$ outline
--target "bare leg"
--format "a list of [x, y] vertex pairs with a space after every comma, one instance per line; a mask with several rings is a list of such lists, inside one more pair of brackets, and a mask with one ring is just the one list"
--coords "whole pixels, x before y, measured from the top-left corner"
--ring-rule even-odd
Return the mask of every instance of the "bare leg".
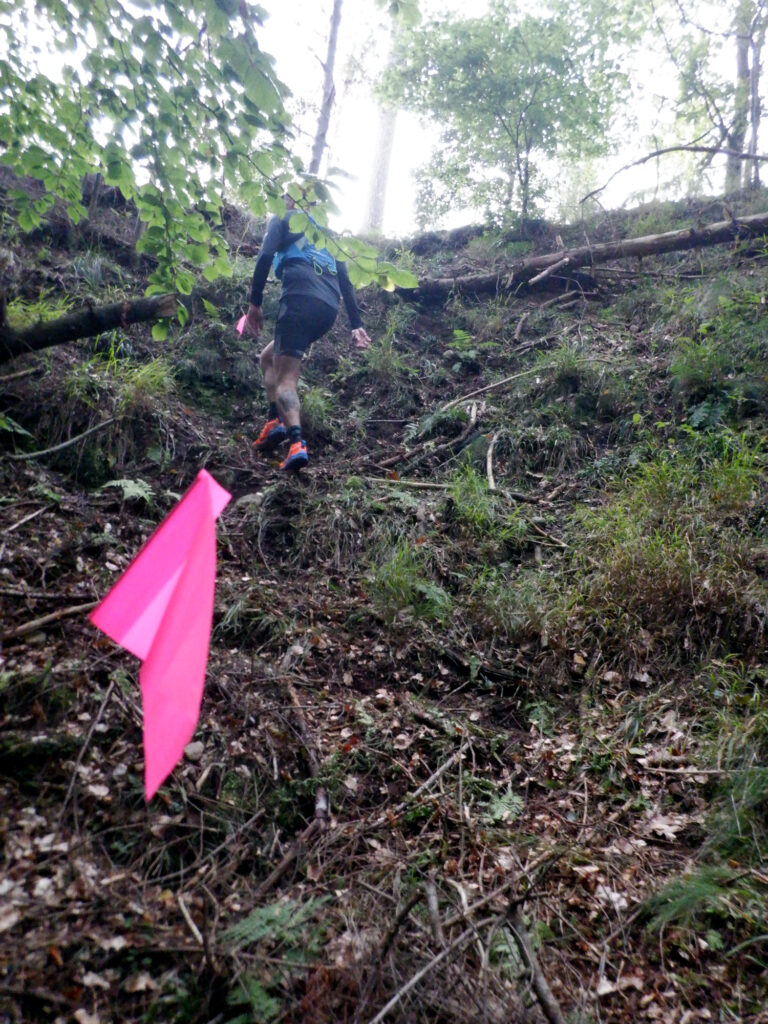
[[[297, 388], [301, 367], [301, 359], [283, 355], [273, 357], [274, 391], [274, 398], [286, 427], [300, 426], [300, 404], [297, 392]], [[265, 388], [267, 387], [265, 374]]]

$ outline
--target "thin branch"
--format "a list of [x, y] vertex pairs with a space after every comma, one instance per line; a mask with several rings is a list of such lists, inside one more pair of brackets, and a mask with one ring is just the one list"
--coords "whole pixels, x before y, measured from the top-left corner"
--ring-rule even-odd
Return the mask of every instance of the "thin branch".
[[566, 1024], [565, 1019], [537, 959], [530, 937], [525, 927], [519, 905], [514, 905], [509, 914], [509, 919], [520, 953], [531, 973], [533, 988], [549, 1024]]
[[40, 371], [40, 367], [34, 367], [20, 371], [0, 377], [0, 384], [2, 384], [34, 374]]
[[183, 917], [197, 943], [202, 947], [205, 945], [203, 937], [199, 929], [192, 918], [181, 893], [179, 893], [177, 899]]
[[532, 286], [540, 283], [551, 275], [569, 265], [570, 261], [570, 257], [566, 257], [559, 262], [554, 264], [553, 264], [537, 275], [529, 280], [528, 284]]
[[29, 514], [9, 527], [6, 532], [9, 533], [14, 531], [26, 523], [31, 521], [39, 516], [53, 507], [50, 505], [46, 505]]
[[92, 434], [117, 421], [120, 417], [112, 417], [95, 425], [79, 435], [51, 448], [30, 453], [10, 454], [6, 457], [12, 460], [29, 460], [45, 456], [60, 451], [77, 443], [81, 440]]
[[26, 635], [63, 618], [91, 611], [100, 601], [92, 601], [88, 603], [69, 607], [31, 621], [4, 634], [0, 635], [0, 642]]
[[62, 803], [56, 829], [56, 835], [60, 832], [65, 812], [77, 781], [79, 769], [94, 733], [100, 722], [114, 689], [117, 681], [113, 678], [100, 705], [98, 712], [90, 727], [77, 758], [66, 794]]
[[368, 1024], [380, 1024], [401, 1000], [409, 992], [429, 973], [433, 970], [445, 959], [466, 941], [474, 935], [477, 929], [498, 919], [494, 918], [480, 924], [477, 927], [473, 926], [467, 929], [454, 941], [412, 976], [371, 1020]]
[[612, 174], [603, 185], [587, 194], [580, 200], [582, 204], [605, 190], [614, 179], [624, 172], [635, 167], [640, 166], [656, 158], [675, 152], [687, 152], [726, 156], [730, 158], [748, 161], [768, 162], [768, 156], [753, 155], [721, 147], [714, 147], [695, 145], [679, 145], [658, 149], [637, 160], [625, 165]]
[[472, 398], [503, 386], [508, 383], [536, 372], [539, 372], [550, 367], [534, 367], [530, 369], [511, 376], [451, 401], [440, 407], [439, 412], [443, 412], [454, 406]]

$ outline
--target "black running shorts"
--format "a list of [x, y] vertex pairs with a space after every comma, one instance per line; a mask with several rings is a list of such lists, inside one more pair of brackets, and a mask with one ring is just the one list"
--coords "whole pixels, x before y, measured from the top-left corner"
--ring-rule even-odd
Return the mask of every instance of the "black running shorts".
[[337, 310], [326, 303], [309, 296], [294, 295], [280, 301], [274, 339], [274, 350], [276, 354], [301, 359], [313, 342], [317, 340], [330, 330], [336, 320]]

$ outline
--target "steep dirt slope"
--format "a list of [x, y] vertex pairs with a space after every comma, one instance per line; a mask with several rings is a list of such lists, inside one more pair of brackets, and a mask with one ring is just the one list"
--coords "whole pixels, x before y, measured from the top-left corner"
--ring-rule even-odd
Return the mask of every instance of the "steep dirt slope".
[[[378, 293], [360, 296], [373, 347], [365, 357], [352, 353], [343, 317], [309, 359], [302, 396], [312, 466], [289, 480], [249, 448], [263, 417], [255, 344], [232, 330], [243, 308], [258, 230], [232, 211], [227, 228], [236, 257], [235, 279], [194, 296], [189, 324], [162, 344], [141, 328], [17, 360], [0, 374], [0, 599], [3, 608], [0, 672], [0, 1021], [511, 1021], [765, 1021], [766, 719], [764, 709], [768, 491], [765, 480], [765, 301], [768, 267], [760, 247], [668, 256], [651, 265], [611, 267], [537, 297], [419, 309]], [[144, 803], [138, 664], [89, 625], [86, 616], [203, 466], [234, 494], [219, 524], [217, 593], [210, 661], [199, 728], [183, 762], [149, 806]], [[11, 317], [48, 319], [65, 308], [142, 292], [124, 214], [111, 210], [80, 235], [58, 231], [31, 240], [9, 230], [1, 251]], [[397, 248], [402, 264], [439, 277], [495, 267], [549, 239], [468, 233]], [[700, 208], [656, 207], [588, 226], [593, 239], [649, 233], [703, 215]]]

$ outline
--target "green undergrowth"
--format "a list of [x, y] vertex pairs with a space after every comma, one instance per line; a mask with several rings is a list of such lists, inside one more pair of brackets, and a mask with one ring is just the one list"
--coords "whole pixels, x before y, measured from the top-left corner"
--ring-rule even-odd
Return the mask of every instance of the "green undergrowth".
[[[69, 501], [55, 557], [42, 557], [23, 519], [66, 499], [22, 481], [2, 585], [22, 603], [26, 584], [65, 596], [105, 589], [203, 465], [234, 493], [218, 524], [216, 606], [203, 714], [195, 738], [204, 746], [200, 762], [187, 757], [147, 810], [135, 761], [141, 733], [135, 677], [108, 661], [85, 679], [94, 640], [73, 632], [74, 664], [58, 678], [46, 661], [26, 654], [0, 676], [0, 712], [13, 728], [0, 760], [26, 802], [38, 771], [60, 809], [71, 779], [84, 779], [62, 820], [104, 851], [110, 874], [157, 901], [159, 919], [193, 948], [174, 893], [185, 891], [216, 981], [213, 1004], [203, 980], [168, 974], [158, 995], [146, 994], [143, 1020], [371, 1020], [414, 972], [442, 951], [424, 894], [434, 889], [443, 921], [504, 882], [525, 887], [525, 920], [571, 1021], [586, 1021], [577, 1001], [596, 984], [594, 951], [606, 947], [611, 980], [630, 962], [649, 992], [662, 945], [691, 1006], [703, 1005], [694, 965], [762, 993], [759, 971], [767, 951], [766, 893], [768, 526], [764, 258], [755, 252], [742, 262], [731, 254], [667, 254], [659, 277], [632, 277], [568, 308], [529, 297], [451, 298], [444, 307], [423, 308], [368, 291], [360, 296], [372, 348], [354, 352], [344, 316], [306, 361], [300, 393], [312, 462], [305, 475], [287, 479], [249, 447], [263, 415], [257, 339], [235, 334], [253, 261], [237, 260], [233, 281], [195, 295], [192, 316], [161, 344], [138, 328], [129, 350], [118, 331], [96, 353], [90, 343], [34, 357], [35, 379], [10, 381], [0, 414], [0, 442], [15, 454], [57, 445], [97, 426], [95, 433], [43, 460]], [[511, 1019], [510, 1001], [527, 979], [505, 919], [479, 935], [489, 1019]], [[462, 1020], [445, 993], [458, 977], [477, 979], [479, 958], [457, 949], [392, 1020]], [[600, 225], [600, 240], [677, 227], [692, 212], [672, 205]], [[331, 827], [307, 843], [272, 887], [259, 889], [311, 822], [319, 788], [331, 798]], [[479, 270], [505, 248], [489, 234], [463, 253], [408, 260], [420, 277], [465, 258]], [[88, 252], [71, 268], [80, 288], [111, 296], [115, 268]], [[78, 753], [110, 686], [113, 704], [78, 766]], [[28, 734], [69, 723], [74, 731], [39, 747]], [[65, 307], [45, 293], [27, 317]], [[624, 1009], [602, 1002], [601, 1020], [619, 1022]], [[157, 962], [131, 950], [130, 970]], [[81, 525], [79, 503], [92, 502], [92, 523]], [[270, 284], [264, 308], [273, 315], [277, 290]], [[23, 606], [19, 620], [50, 610]]]

